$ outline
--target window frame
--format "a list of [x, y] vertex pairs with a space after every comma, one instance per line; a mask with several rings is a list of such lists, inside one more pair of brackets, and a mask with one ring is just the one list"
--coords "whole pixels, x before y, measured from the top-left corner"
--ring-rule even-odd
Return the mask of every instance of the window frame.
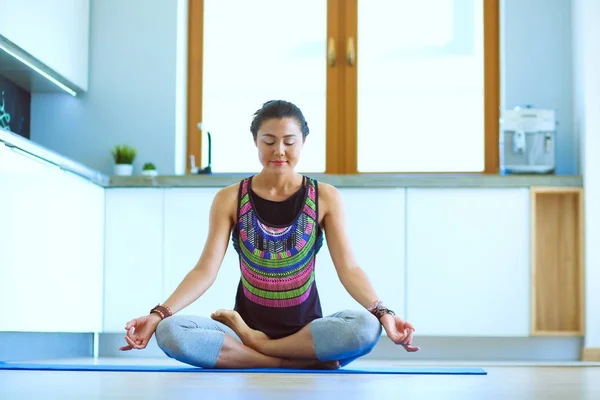
[[[325, 174], [369, 175], [374, 173], [358, 172], [357, 167], [357, 69], [348, 62], [348, 39], [352, 37], [355, 47], [357, 42], [358, 18], [358, 0], [327, 0], [327, 36], [328, 52], [322, 57], [327, 69], [326, 108], [326, 165]], [[408, 174], [452, 174], [468, 173], [497, 174], [499, 170], [500, 66], [500, 19], [499, 0], [483, 0], [484, 40], [484, 171], [442, 172], [409, 172]], [[188, 71], [186, 171], [190, 172], [192, 155], [197, 167], [202, 167], [202, 136], [196, 124], [202, 120], [203, 41], [204, 19], [204, 0], [188, 1]], [[381, 173], [384, 174], [407, 174], [401, 171]], [[360, 55], [355, 52], [355, 63], [359, 63]]]

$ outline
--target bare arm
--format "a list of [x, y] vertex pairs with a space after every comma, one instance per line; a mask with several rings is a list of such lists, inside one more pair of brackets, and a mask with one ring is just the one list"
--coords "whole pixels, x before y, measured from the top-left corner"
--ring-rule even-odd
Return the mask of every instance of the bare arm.
[[[233, 185], [219, 191], [212, 202], [210, 213], [208, 235], [204, 248], [198, 261], [194, 267], [185, 277], [168, 299], [163, 303], [175, 314], [202, 296], [215, 280], [223, 260], [227, 248], [232, 226], [235, 222], [235, 213], [237, 202], [237, 196], [239, 185]], [[133, 319], [126, 324], [125, 329], [128, 333], [124, 336], [127, 344], [119, 348], [122, 352], [134, 349], [145, 349], [162, 318], [157, 313], [151, 313], [142, 317]]]
[[324, 226], [329, 250], [339, 278], [341, 282], [350, 295], [359, 303], [366, 308], [372, 306], [376, 301], [380, 300], [377, 295], [366, 274], [359, 265], [351, 248], [350, 242], [346, 232], [346, 228], [344, 206], [339, 191], [332, 186], [320, 183], [320, 197], [323, 198], [325, 207]]
[[[324, 225], [327, 238], [328, 247], [338, 275], [341, 282], [351, 296], [359, 303], [366, 308], [373, 306], [379, 299], [365, 272], [361, 269], [352, 251], [349, 239], [347, 235], [343, 203], [340, 194], [333, 186], [320, 184], [324, 186], [320, 191], [325, 207]], [[380, 322], [386, 331], [388, 336], [394, 343], [403, 345], [406, 350], [410, 352], [418, 351], [419, 347], [412, 346], [412, 341], [414, 328], [407, 322], [397, 316], [386, 313], [380, 318]]]
[[218, 192], [213, 201], [210, 212], [208, 236], [204, 248], [198, 261], [194, 268], [189, 272], [164, 304], [169, 307], [174, 314], [192, 303], [205, 293], [214, 282], [216, 278], [226, 252], [232, 227], [234, 223], [234, 212], [236, 208], [237, 192], [237, 185], [225, 188]]

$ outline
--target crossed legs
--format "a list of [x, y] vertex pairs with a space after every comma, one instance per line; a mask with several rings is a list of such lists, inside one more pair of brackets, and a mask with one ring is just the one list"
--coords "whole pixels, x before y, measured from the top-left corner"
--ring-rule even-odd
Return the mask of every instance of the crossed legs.
[[293, 335], [278, 339], [270, 339], [262, 332], [250, 329], [237, 312], [230, 310], [218, 310], [210, 317], [223, 323], [234, 331], [245, 345], [265, 355], [277, 357], [287, 357], [295, 359], [301, 359], [327, 361], [339, 361], [341, 366], [345, 365], [355, 359], [369, 353], [379, 340], [382, 328], [377, 318], [366, 311], [356, 311], [348, 310], [336, 313], [326, 317], [315, 320]]
[[270, 339], [263, 333], [249, 328], [236, 311], [228, 310], [218, 310], [210, 318], [183, 316], [174, 316], [161, 321], [156, 330], [156, 337], [159, 347], [170, 357], [189, 364], [207, 368], [285, 368], [308, 369], [336, 369], [370, 352], [381, 336], [381, 327], [378, 320], [366, 311], [344, 311], [314, 321], [293, 335], [279, 339]]

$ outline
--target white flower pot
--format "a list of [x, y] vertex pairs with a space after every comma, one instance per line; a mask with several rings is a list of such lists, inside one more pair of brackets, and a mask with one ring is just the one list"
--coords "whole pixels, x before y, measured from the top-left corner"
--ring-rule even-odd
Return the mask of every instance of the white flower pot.
[[154, 177], [158, 175], [158, 174], [157, 170], [144, 170], [140, 173], [142, 173], [142, 175]]
[[133, 173], [133, 165], [129, 164], [115, 164], [114, 169], [114, 175], [121, 176], [131, 176]]

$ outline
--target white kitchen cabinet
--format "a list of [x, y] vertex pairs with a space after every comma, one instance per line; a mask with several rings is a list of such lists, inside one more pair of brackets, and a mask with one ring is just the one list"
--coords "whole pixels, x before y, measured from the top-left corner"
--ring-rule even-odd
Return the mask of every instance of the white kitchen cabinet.
[[103, 242], [102, 231], [104, 223], [103, 189], [89, 182], [37, 158], [0, 146], [0, 207], [2, 214], [0, 229], [0, 302], [10, 304], [0, 320], [0, 331], [65, 332], [91, 332], [101, 329], [102, 306]]
[[[339, 188], [344, 203], [346, 223], [346, 232], [359, 265], [366, 273], [380, 299], [400, 316], [404, 315], [405, 301], [405, 190], [401, 188], [375, 188], [365, 189]], [[346, 309], [358, 309], [363, 308], [348, 293], [339, 280], [325, 240], [324, 245], [317, 257], [316, 278], [324, 315]]]
[[149, 313], [150, 309], [163, 300], [163, 270], [164, 224], [163, 219], [164, 205], [163, 200], [164, 190], [151, 188], [115, 188], [106, 190], [105, 260], [104, 313], [103, 332], [124, 332], [124, 326], [130, 320]]
[[60, 290], [56, 284], [65, 278], [56, 274], [56, 264], [53, 260], [54, 246], [57, 236], [54, 231], [56, 227], [50, 225], [53, 209], [56, 204], [53, 197], [54, 187], [60, 173], [59, 169], [15, 150], [0, 145], [2, 152], [0, 159], [2, 164], [0, 179], [0, 207], [2, 214], [0, 229], [0, 303], [11, 305], [4, 310], [0, 323], [0, 330], [9, 331], [36, 331], [45, 330], [50, 314], [57, 312], [49, 307], [59, 308], [66, 305], [52, 304], [53, 291]]
[[[210, 207], [219, 188], [174, 188], [165, 190], [165, 254], [164, 271], [165, 283], [163, 293], [164, 300], [170, 296], [185, 276], [196, 264], [204, 248], [208, 235]], [[228, 247], [215, 282], [200, 298], [178, 313], [182, 315], [199, 315], [207, 317], [218, 308], [234, 308], [236, 290], [240, 277], [238, 258], [230, 239]]]
[[0, 34], [65, 78], [72, 82], [85, 91], [88, 87], [89, 44], [90, 30], [90, 0], [54, 0], [50, 1], [40, 0], [0, 0]]
[[412, 188], [407, 190], [407, 320], [415, 325], [417, 335], [450, 336], [528, 336], [530, 329], [530, 254], [529, 193], [526, 188]]
[[[377, 189], [366, 191], [358, 189], [341, 189], [346, 208], [348, 235], [353, 245], [353, 250], [361, 267], [365, 270], [381, 298], [402, 316], [404, 312], [404, 189]], [[178, 188], [165, 190], [165, 287], [164, 298], [168, 297], [198, 260], [207, 237], [210, 206], [218, 188]], [[180, 313], [209, 316], [217, 308], [233, 308], [240, 275], [238, 257], [230, 242], [216, 281], [202, 297]], [[361, 307], [348, 293], [339, 280], [325, 241], [317, 257], [316, 278], [324, 315], [347, 309], [357, 309]], [[390, 216], [389, 209], [398, 210]]]
[[99, 332], [102, 328], [102, 317], [104, 261], [104, 188], [69, 172], [61, 171], [53, 187], [52, 199], [54, 203], [49, 215], [48, 223], [52, 230], [46, 239], [52, 243], [53, 255], [48, 265], [53, 272], [52, 281], [52, 302], [60, 310], [57, 314], [51, 313], [46, 317], [48, 322], [46, 326], [52, 325], [52, 330], [64, 332]]

